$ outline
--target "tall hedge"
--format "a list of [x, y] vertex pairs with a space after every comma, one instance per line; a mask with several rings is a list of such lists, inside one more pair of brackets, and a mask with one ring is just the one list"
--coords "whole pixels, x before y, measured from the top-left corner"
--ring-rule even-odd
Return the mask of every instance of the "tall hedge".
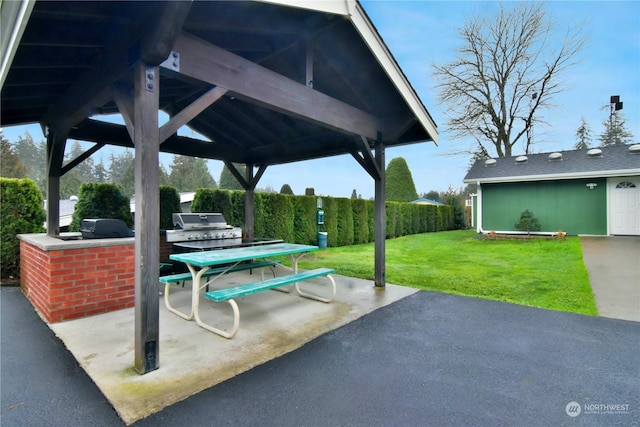
[[369, 237], [369, 218], [367, 206], [365, 200], [361, 199], [352, 199], [352, 207], [354, 239], [354, 244], [361, 244], [370, 242]]
[[173, 213], [181, 212], [180, 196], [177, 188], [170, 186], [160, 186], [160, 223], [159, 228], [165, 230], [174, 228], [173, 219]]
[[[256, 193], [254, 197], [254, 235], [258, 237], [269, 237], [302, 244], [317, 244], [317, 230], [316, 216], [317, 196], [298, 196], [270, 193]], [[327, 242], [329, 247], [368, 243], [375, 241], [375, 202], [370, 200], [322, 197], [325, 223], [321, 228], [328, 233]], [[450, 230], [454, 229], [455, 221], [454, 208], [450, 206], [419, 205], [400, 202], [386, 202], [386, 238], [394, 238], [409, 234]], [[193, 212], [222, 212], [229, 224], [244, 227], [244, 191], [214, 190], [203, 189], [197, 190], [192, 207]]]
[[130, 208], [130, 200], [124, 196], [122, 187], [118, 184], [106, 183], [83, 183], [80, 187], [78, 201], [75, 206], [72, 221], [69, 227], [70, 231], [80, 231], [82, 220], [90, 218], [104, 218], [119, 219], [125, 222], [129, 228], [133, 227], [134, 221]]
[[20, 257], [19, 241], [15, 235], [19, 234], [38, 233], [44, 232], [43, 224], [46, 218], [41, 194], [34, 181], [27, 179], [0, 178], [0, 212], [1, 216], [0, 239], [0, 267], [3, 278], [17, 278], [19, 274]]
[[[255, 193], [256, 208], [255, 215], [256, 213], [255, 235], [259, 237], [265, 237], [281, 239], [290, 242], [294, 241], [294, 211], [293, 207], [292, 196], [274, 193]], [[259, 222], [260, 228], [257, 227]]]
[[317, 234], [317, 225], [316, 218], [317, 206], [316, 197], [309, 196], [292, 197], [294, 209], [294, 234], [295, 242], [303, 244], [316, 245], [318, 241]]
[[328, 233], [327, 240], [327, 246], [332, 247], [338, 246], [338, 212], [336, 200], [335, 198], [327, 197], [322, 197], [323, 205], [323, 209], [325, 213], [325, 219], [324, 230]]
[[351, 199], [345, 198], [336, 198], [337, 226], [337, 246], [346, 246], [353, 245], [354, 239], [354, 228], [353, 209], [351, 203]]

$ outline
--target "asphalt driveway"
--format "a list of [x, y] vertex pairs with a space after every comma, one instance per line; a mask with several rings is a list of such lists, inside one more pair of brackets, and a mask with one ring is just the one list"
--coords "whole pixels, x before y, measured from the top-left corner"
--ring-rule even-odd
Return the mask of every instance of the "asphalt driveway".
[[[167, 408], [134, 424], [141, 426], [198, 426], [221, 425], [246, 426], [354, 426], [451, 425], [566, 426], [640, 425], [640, 323], [550, 311], [491, 301], [421, 291], [324, 335], [294, 351]], [[1, 424], [5, 426], [79, 425], [110, 426], [122, 424], [113, 409], [17, 288], [1, 288]]]

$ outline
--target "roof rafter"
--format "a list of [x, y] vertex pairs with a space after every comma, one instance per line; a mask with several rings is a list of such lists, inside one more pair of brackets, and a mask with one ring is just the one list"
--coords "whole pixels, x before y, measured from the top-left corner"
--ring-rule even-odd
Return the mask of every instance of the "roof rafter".
[[307, 120], [316, 124], [332, 128], [347, 133], [362, 135], [375, 140], [380, 129], [379, 120], [370, 114], [321, 93], [212, 44], [184, 33], [177, 39], [174, 50], [180, 53], [180, 74], [226, 88], [249, 102], [254, 102], [283, 113]]

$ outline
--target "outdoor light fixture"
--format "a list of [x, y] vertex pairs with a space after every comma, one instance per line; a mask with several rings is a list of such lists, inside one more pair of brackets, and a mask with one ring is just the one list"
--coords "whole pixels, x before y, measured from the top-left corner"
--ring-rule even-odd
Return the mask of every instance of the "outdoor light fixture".
[[587, 183], [586, 186], [591, 190], [592, 190], [599, 185], [596, 183]]

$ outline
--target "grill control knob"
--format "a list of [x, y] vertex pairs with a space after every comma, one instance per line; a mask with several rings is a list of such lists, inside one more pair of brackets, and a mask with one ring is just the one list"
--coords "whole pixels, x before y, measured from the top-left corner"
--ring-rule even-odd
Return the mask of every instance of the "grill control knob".
[[188, 238], [188, 240], [193, 240], [194, 239], [193, 235], [189, 235]]

